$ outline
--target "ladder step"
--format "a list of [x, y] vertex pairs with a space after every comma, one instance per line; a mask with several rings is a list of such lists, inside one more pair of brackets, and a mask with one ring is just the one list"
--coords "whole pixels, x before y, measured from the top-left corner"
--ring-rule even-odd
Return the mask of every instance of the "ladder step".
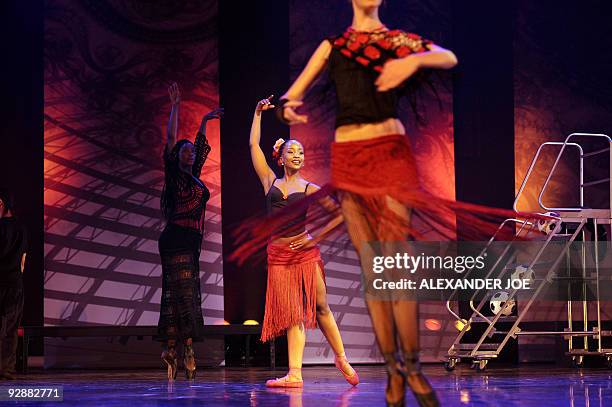
[[[518, 318], [515, 316], [503, 316], [503, 315], [499, 317], [497, 322], [512, 322], [516, 320]], [[474, 316], [470, 319], [472, 319], [472, 323], [488, 323], [485, 319], [479, 316]], [[492, 316], [488, 318], [491, 320], [495, 317], [493, 316]]]
[[609, 220], [612, 216], [612, 210], [608, 208], [604, 209], [581, 208], [580, 210], [576, 211], [557, 211], [560, 215], [561, 221], [576, 223], [585, 218], [592, 218], [604, 220]]
[[[480, 345], [479, 350], [495, 350], [499, 347], [500, 343], [484, 343]], [[477, 344], [475, 343], [461, 343], [455, 346], [459, 350], [474, 350]]]
[[610, 178], [607, 178], [603, 179], [595, 180], [588, 182], [582, 184], [583, 187], [587, 186], [591, 186], [603, 183], [608, 183], [610, 180]]
[[593, 355], [597, 356], [610, 355], [612, 356], [612, 349], [602, 349], [602, 352], [596, 351], [579, 350], [576, 349], [565, 353], [567, 355], [575, 355], [579, 356], [580, 355], [584, 355], [588, 356]]
[[[523, 263], [509, 263], [504, 266], [504, 270], [514, 270], [519, 266], [525, 266], [525, 267], [529, 264]], [[554, 262], [552, 261], [549, 261], [545, 262], [538, 262], [533, 265], [532, 268], [539, 267], [543, 268], [548, 266], [552, 266]]]
[[456, 352], [452, 355], [455, 357], [470, 359], [474, 360], [487, 359], [491, 359], [496, 358], [499, 356], [493, 351], [489, 351], [477, 352], [476, 355], [472, 355], [472, 351], [454, 351]]
[[572, 234], [555, 234], [551, 239], [552, 242], [563, 242], [567, 241], [571, 238]]

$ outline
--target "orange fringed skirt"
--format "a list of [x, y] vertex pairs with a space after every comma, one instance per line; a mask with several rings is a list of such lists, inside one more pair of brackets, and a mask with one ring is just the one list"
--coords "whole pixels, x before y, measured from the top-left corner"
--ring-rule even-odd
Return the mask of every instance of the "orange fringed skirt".
[[261, 341], [265, 342], [282, 334], [292, 326], [303, 324], [305, 328], [316, 328], [316, 286], [318, 269], [323, 273], [323, 265], [318, 247], [301, 250], [292, 250], [288, 244], [270, 243], [267, 247], [268, 271], [264, 320], [262, 328]]

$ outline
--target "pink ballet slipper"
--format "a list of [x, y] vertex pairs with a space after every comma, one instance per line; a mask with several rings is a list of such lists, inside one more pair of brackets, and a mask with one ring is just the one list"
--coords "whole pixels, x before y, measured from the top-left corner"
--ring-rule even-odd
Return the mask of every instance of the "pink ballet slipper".
[[303, 387], [303, 379], [296, 380], [294, 376], [289, 374], [283, 377], [274, 379], [266, 380], [266, 387], [277, 388], [299, 388]]
[[[352, 386], [356, 386], [359, 382], [359, 377], [357, 371], [352, 368], [345, 355], [335, 356], [335, 365], [342, 374], [348, 383], [352, 385]], [[353, 372], [351, 375], [346, 374], [342, 368], [343, 364], [348, 366]]]

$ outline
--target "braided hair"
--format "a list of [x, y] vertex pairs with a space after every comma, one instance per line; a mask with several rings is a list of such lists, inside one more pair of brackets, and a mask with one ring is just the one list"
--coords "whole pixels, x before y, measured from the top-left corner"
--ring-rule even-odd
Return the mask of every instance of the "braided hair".
[[166, 159], [166, 175], [160, 201], [160, 205], [164, 218], [168, 221], [173, 214], [175, 209], [177, 191], [175, 190], [177, 185], [173, 182], [169, 182], [169, 174], [175, 173], [181, 170], [178, 168], [179, 164], [179, 154], [182, 147], [187, 144], [193, 144], [188, 139], [182, 139], [177, 141]]

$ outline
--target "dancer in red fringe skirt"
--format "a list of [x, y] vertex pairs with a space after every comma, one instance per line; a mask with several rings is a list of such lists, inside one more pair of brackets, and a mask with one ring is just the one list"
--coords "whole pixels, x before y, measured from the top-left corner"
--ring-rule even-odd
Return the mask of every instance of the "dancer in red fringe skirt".
[[[323, 265], [317, 243], [330, 231], [343, 221], [334, 201], [328, 198], [320, 204], [336, 214], [314, 239], [305, 228], [306, 208], [285, 224], [282, 233], [274, 233], [267, 246], [268, 272], [265, 312], [261, 338], [264, 342], [282, 334], [287, 333], [289, 356], [289, 373], [281, 379], [267, 380], [267, 387], [303, 387], [301, 371], [302, 361], [305, 344], [305, 328], [314, 328], [318, 325], [335, 353], [335, 364], [349, 383], [356, 386], [359, 382], [358, 374], [350, 365], [346, 357], [342, 340], [334, 317], [327, 303]], [[299, 173], [304, 163], [304, 151], [302, 145], [294, 140], [286, 141], [279, 139], [274, 147], [274, 158], [284, 169], [284, 178], [278, 179], [268, 164], [260, 146], [261, 112], [272, 108], [270, 98], [259, 101], [255, 111], [250, 136], [250, 146], [252, 162], [266, 194], [268, 213], [275, 213], [317, 191], [319, 187], [303, 179]]]

